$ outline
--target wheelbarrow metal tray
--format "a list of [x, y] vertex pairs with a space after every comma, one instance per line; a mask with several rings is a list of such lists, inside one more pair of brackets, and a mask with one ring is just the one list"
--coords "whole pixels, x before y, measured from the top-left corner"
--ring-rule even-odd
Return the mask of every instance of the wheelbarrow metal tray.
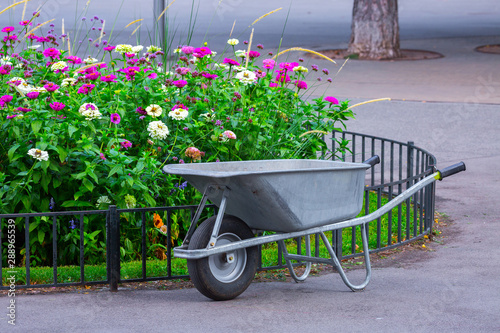
[[[349, 219], [357, 215], [362, 207], [365, 172], [370, 166], [368, 164], [318, 160], [260, 160], [252, 161], [179, 164], [165, 166], [164, 171], [171, 174], [181, 175], [198, 190], [203, 193], [208, 185], [224, 186], [230, 190], [227, 201], [226, 213], [240, 218], [252, 229], [280, 232], [291, 232], [304, 230]], [[217, 206], [221, 205], [222, 191], [217, 191], [207, 198]]]

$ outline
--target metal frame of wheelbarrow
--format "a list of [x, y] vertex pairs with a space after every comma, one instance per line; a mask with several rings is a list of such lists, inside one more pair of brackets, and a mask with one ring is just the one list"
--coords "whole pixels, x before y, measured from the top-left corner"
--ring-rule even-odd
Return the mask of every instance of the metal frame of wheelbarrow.
[[[309, 273], [312, 262], [328, 264], [336, 267], [344, 283], [353, 291], [363, 290], [369, 282], [371, 277], [371, 266], [367, 238], [367, 228], [366, 224], [384, 215], [420, 190], [436, 181], [465, 170], [465, 164], [460, 162], [428, 176], [409, 188], [377, 210], [365, 216], [351, 219], [322, 226], [311, 228], [301, 231], [262, 236], [243, 240], [223, 245], [215, 246], [226, 207], [226, 203], [231, 191], [228, 187], [217, 185], [207, 185], [202, 198], [182, 246], [174, 248], [174, 256], [191, 260], [199, 259], [218, 254], [226, 253], [227, 262], [233, 261], [232, 253], [237, 250], [273, 242], [280, 242], [286, 262], [291, 275], [296, 282], [305, 280]], [[365, 263], [366, 274], [365, 279], [360, 285], [354, 285], [349, 281], [324, 232], [341, 229], [360, 225]], [[187, 250], [188, 246], [209, 195], [216, 191], [223, 191], [222, 199], [209, 243], [205, 249], [199, 249]], [[311, 256], [310, 241], [308, 236], [319, 233], [327, 249], [331, 258], [321, 258]], [[307, 255], [299, 255], [289, 254], [283, 241], [287, 239], [305, 237], [306, 243], [306, 249]], [[296, 275], [291, 264], [291, 260], [307, 262], [306, 271], [300, 276]]]

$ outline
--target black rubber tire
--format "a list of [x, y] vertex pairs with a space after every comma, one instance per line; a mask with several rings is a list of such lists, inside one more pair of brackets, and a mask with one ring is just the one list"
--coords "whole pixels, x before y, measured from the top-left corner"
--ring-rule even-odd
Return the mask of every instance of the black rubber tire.
[[[203, 295], [216, 301], [233, 299], [246, 290], [254, 278], [258, 264], [258, 246], [247, 248], [242, 250], [246, 252], [246, 263], [241, 273], [237, 279], [228, 283], [219, 281], [214, 275], [211, 270], [209, 262], [210, 257], [193, 260], [187, 260], [187, 264], [190, 277], [194, 285]], [[219, 236], [227, 233], [236, 235], [242, 240], [254, 237], [254, 235], [250, 228], [240, 219], [234, 216], [228, 215], [224, 215], [220, 229]], [[216, 219], [215, 215], [201, 223], [194, 233], [190, 241], [188, 248], [189, 250], [206, 248], [209, 241]]]

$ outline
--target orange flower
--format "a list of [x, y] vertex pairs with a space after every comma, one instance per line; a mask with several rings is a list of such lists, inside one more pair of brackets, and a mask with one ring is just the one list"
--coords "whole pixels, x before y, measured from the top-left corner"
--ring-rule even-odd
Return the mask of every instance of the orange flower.
[[161, 217], [156, 213], [154, 213], [153, 218], [153, 222], [155, 227], [157, 228], [161, 228], [163, 225], [163, 223]]

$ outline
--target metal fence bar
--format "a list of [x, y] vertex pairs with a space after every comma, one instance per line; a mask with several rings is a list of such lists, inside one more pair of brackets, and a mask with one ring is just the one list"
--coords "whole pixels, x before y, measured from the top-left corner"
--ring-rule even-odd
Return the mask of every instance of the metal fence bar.
[[26, 268], [26, 286], [30, 286], [31, 285], [30, 276], [30, 247], [29, 226], [29, 218], [27, 215], [25, 218], [25, 252], [26, 260], [25, 264]]
[[147, 259], [146, 252], [146, 224], [145, 213], [143, 210], [141, 213], [141, 236], [142, 234], [141, 240], [142, 240], [141, 244], [141, 248], [142, 278], [145, 279], [147, 274], [146, 273], [146, 268], [147, 270], [146, 263]]
[[84, 236], [84, 217], [83, 213], [81, 214], [80, 215], [80, 262], [80, 282], [83, 283], [85, 282], [84, 271], [84, 245], [85, 241]]
[[110, 291], [115, 292], [118, 290], [118, 284], [120, 280], [120, 240], [119, 219], [119, 215], [115, 205], [111, 205], [109, 208], [110, 236], [109, 234], [110, 242], [110, 257], [109, 268], [110, 272], [109, 279]]
[[58, 254], [57, 247], [57, 216], [53, 216], [53, 278], [54, 284], [58, 285], [57, 284], [57, 258]]

